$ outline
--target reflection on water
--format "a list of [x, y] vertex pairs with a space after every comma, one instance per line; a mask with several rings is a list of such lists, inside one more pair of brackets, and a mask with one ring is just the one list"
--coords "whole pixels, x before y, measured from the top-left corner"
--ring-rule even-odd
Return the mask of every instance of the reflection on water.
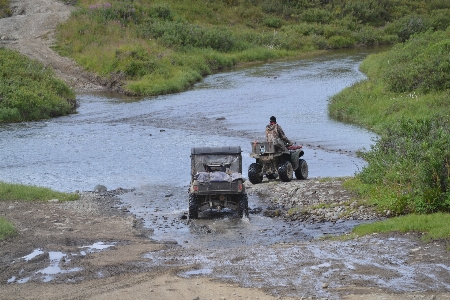
[[179, 187], [188, 183], [190, 147], [197, 146], [239, 145], [243, 148], [244, 171], [252, 161], [249, 157], [250, 141], [262, 134], [270, 116], [275, 115], [289, 138], [305, 146], [305, 158], [308, 163], [311, 177], [354, 175], [365, 163], [354, 156], [357, 149], [370, 147], [374, 135], [366, 130], [330, 120], [327, 115], [327, 104], [330, 96], [365, 77], [358, 70], [358, 65], [368, 52], [363, 50], [357, 53], [336, 53], [303, 60], [277, 62], [235, 70], [210, 76], [184, 93], [145, 98], [132, 98], [111, 94], [81, 94], [77, 96], [80, 104], [78, 114], [45, 121], [0, 126], [0, 149], [2, 156], [0, 163], [0, 177], [2, 181], [44, 186], [63, 191], [91, 190], [98, 184], [103, 184], [109, 189], [138, 187], [150, 184], [169, 184]]

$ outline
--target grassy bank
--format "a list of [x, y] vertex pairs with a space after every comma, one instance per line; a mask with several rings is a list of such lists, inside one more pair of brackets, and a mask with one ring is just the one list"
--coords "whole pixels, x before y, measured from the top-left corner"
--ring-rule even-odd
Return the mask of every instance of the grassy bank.
[[55, 48], [62, 54], [71, 57], [88, 70], [107, 78], [124, 78], [126, 82], [125, 90], [135, 94], [154, 95], [182, 91], [211, 72], [245, 62], [270, 60], [318, 50], [333, 49], [366, 45], [392, 44], [407, 40], [412, 34], [430, 29], [434, 30], [445, 29], [450, 23], [450, 2], [443, 0], [377, 1], [335, 0], [322, 1], [318, 0], [305, 1], [237, 0], [216, 1], [172, 0], [111, 1], [103, 2], [88, 0], [78, 0], [78, 8], [67, 22], [59, 27], [57, 36], [58, 42]]
[[64, 115], [71, 113], [75, 110], [75, 93], [63, 82], [54, 76], [53, 70], [45, 67], [40, 63], [30, 60], [17, 52], [2, 48], [0, 48], [0, 123], [28, 121], [43, 119]]
[[361, 125], [378, 132], [380, 136], [370, 151], [359, 153], [369, 164], [353, 179], [346, 182], [346, 186], [356, 191], [369, 204], [377, 206], [380, 210], [389, 211], [394, 215], [412, 215], [388, 221], [383, 225], [375, 224], [366, 226], [375, 231], [379, 230], [379, 226], [393, 230], [405, 228], [401, 223], [423, 223], [414, 230], [421, 231], [422, 226], [431, 225], [429, 217], [424, 215], [434, 213], [435, 226], [442, 226], [445, 238], [450, 236], [443, 228], [448, 225], [450, 207], [450, 57], [450, 27], [446, 31], [428, 32], [415, 35], [403, 44], [396, 45], [390, 51], [370, 56], [362, 63], [361, 68], [368, 76], [368, 80], [359, 83], [333, 97], [330, 103], [330, 115], [339, 120]]
[[[47, 201], [53, 199], [57, 199], [60, 201], [70, 201], [79, 199], [79, 195], [77, 194], [57, 192], [50, 189], [41, 187], [16, 184], [12, 184], [8, 183], [0, 182], [0, 201]], [[0, 240], [10, 237], [16, 234], [14, 226], [5, 219], [0, 217]]]

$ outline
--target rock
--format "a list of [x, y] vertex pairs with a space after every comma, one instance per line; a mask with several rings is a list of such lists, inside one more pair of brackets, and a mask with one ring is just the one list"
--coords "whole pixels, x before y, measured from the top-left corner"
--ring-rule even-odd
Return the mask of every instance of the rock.
[[327, 289], [329, 285], [327, 284], [329, 283], [322, 283], [322, 288], [326, 289], [326, 287]]
[[48, 202], [53, 203], [58, 203], [59, 201], [59, 199], [51, 199], [49, 200], [48, 201]]
[[94, 192], [100, 193], [101, 192], [106, 192], [107, 190], [107, 188], [105, 186], [101, 185], [96, 185], [94, 188]]

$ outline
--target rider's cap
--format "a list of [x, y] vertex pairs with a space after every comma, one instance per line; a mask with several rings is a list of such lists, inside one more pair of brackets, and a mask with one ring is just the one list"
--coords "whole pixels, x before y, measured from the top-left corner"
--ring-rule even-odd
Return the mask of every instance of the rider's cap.
[[270, 119], [270, 121], [275, 122], [276, 122], [276, 117], [275, 116], [271, 116]]

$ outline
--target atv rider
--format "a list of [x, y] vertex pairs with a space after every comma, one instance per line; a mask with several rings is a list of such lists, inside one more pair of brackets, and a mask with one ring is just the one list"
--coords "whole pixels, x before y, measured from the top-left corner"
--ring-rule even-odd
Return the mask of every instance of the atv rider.
[[270, 124], [266, 126], [266, 138], [267, 142], [274, 142], [274, 139], [280, 139], [284, 142], [286, 146], [290, 146], [293, 144], [286, 136], [280, 125], [276, 123], [276, 117], [271, 115], [270, 120]]

